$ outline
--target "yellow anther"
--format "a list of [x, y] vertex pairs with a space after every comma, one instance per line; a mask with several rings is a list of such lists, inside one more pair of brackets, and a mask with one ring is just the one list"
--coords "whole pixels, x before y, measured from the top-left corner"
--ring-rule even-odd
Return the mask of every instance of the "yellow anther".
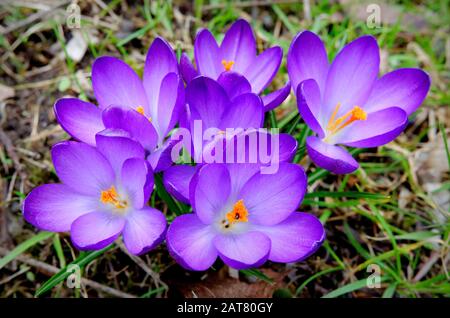
[[136, 111], [140, 113], [141, 115], [145, 115], [144, 107], [142, 106], [138, 106], [136, 109]]
[[123, 209], [127, 207], [127, 202], [121, 201], [117, 192], [114, 186], [112, 186], [107, 190], [105, 190], [101, 192], [101, 194], [100, 201], [105, 204], [111, 204], [115, 207], [119, 209]]
[[221, 62], [224, 67], [225, 71], [230, 71], [233, 66], [235, 62], [230, 60], [231, 61], [228, 61], [224, 59], [224, 60], [221, 61]]
[[[136, 109], [136, 111], [145, 117], [145, 113], [144, 108], [143, 106], [138, 106]], [[148, 119], [151, 123], [152, 122], [152, 118], [150, 117], [148, 117]]]
[[367, 114], [362, 108], [358, 106], [354, 106], [351, 110], [342, 116], [336, 119], [335, 118], [338, 112], [341, 105], [342, 104], [338, 103], [335, 108], [329, 121], [327, 127], [327, 129], [330, 134], [334, 134], [341, 130], [355, 121], [360, 120], [367, 120]]
[[238, 222], [248, 222], [248, 211], [245, 206], [243, 200], [241, 199], [235, 203], [232, 210], [226, 214], [226, 217], [229, 223], [230, 224]]

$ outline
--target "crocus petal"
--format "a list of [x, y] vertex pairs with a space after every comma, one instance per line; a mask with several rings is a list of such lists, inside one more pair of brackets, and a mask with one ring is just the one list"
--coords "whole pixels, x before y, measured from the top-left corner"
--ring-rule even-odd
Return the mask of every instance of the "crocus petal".
[[163, 171], [170, 167], [174, 163], [172, 157], [172, 149], [177, 142], [176, 140], [168, 139], [166, 142], [148, 156], [147, 159], [155, 173]]
[[194, 120], [201, 119], [204, 128], [214, 127], [218, 127], [221, 120], [222, 115], [229, 103], [229, 100], [225, 91], [217, 82], [207, 77], [201, 76], [191, 81], [186, 88], [186, 102], [189, 104], [191, 113], [191, 121]]
[[195, 214], [187, 214], [176, 217], [169, 227], [167, 234], [167, 245], [170, 253], [177, 261], [182, 266], [190, 270], [202, 271], [208, 269], [215, 261], [218, 255], [217, 251], [213, 244], [213, 239], [215, 235], [211, 227], [203, 224]]
[[289, 96], [291, 87], [291, 85], [289, 81], [286, 85], [279, 89], [269, 94], [262, 97], [265, 112], [275, 109], [277, 107]]
[[166, 220], [163, 214], [159, 211], [151, 207], [147, 207], [143, 209], [131, 211], [126, 217], [126, 223], [123, 232], [123, 237], [124, 243], [129, 252], [133, 254], [138, 255], [145, 253], [154, 248], [161, 243], [164, 238], [166, 227]]
[[375, 82], [372, 93], [364, 106], [364, 110], [368, 112], [372, 112], [383, 109], [390, 106], [400, 107], [409, 115], [417, 109], [423, 101], [427, 94], [430, 86], [430, 79], [429, 75], [420, 69], [408, 68], [398, 69], [385, 75]]
[[309, 136], [306, 141], [307, 150], [310, 157], [313, 162], [320, 167], [330, 171], [336, 174], [345, 174], [350, 173], [356, 170], [359, 166], [356, 160], [344, 149], [338, 146], [333, 145], [326, 143], [322, 141], [318, 138], [314, 136]]
[[227, 61], [233, 61], [234, 63], [232, 70], [241, 73], [245, 72], [248, 66], [256, 56], [256, 40], [250, 25], [247, 21], [240, 19], [233, 23], [229, 30], [225, 34], [224, 38], [220, 47], [221, 58]]
[[245, 163], [263, 165], [280, 162], [289, 161], [294, 157], [297, 146], [297, 140], [288, 134], [270, 134], [263, 128], [257, 129], [248, 129], [240, 133], [238, 132], [226, 140], [224, 154], [224, 162], [233, 163]]
[[30, 223], [42, 230], [57, 232], [62, 232], [69, 231], [73, 221], [82, 215], [94, 211], [98, 205], [98, 199], [90, 196], [81, 195], [65, 185], [61, 184], [45, 184], [36, 188], [25, 198], [23, 206], [24, 218]]
[[324, 44], [318, 36], [312, 32], [308, 31], [303, 31], [295, 37], [289, 49], [287, 57], [287, 67], [289, 75], [294, 91], [297, 91], [297, 86], [302, 82], [309, 79], [312, 79], [316, 81], [319, 87], [319, 91], [324, 93], [325, 83], [329, 67], [326, 50]]
[[109, 245], [116, 240], [121, 233], [125, 225], [125, 218], [115, 215], [110, 212], [92, 212], [81, 216], [74, 221], [71, 226], [71, 238], [74, 245], [81, 250], [99, 250]]
[[[271, 164], [281, 162], [290, 162], [294, 157], [296, 153], [298, 143], [296, 139], [290, 135], [285, 133], [281, 134], [277, 134], [259, 133], [258, 137], [258, 147], [257, 151], [259, 152], [259, 162], [263, 164]], [[267, 144], [267, 147], [262, 145]], [[267, 157], [261, 157], [267, 155]]]
[[181, 57], [180, 58], [180, 71], [183, 78], [186, 83], [188, 83], [193, 79], [199, 75], [197, 71], [194, 67], [190, 59], [186, 53], [182, 53]]
[[109, 107], [102, 112], [102, 119], [105, 127], [109, 129], [121, 129], [129, 132], [132, 138], [138, 142], [149, 151], [151, 151], [156, 147], [158, 140], [158, 134], [148, 118], [132, 109], [128, 109], [128, 110], [117, 107]]
[[296, 153], [298, 144], [297, 140], [292, 136], [288, 134], [278, 134], [279, 140], [279, 162], [288, 162], [292, 161]]
[[199, 169], [197, 173], [195, 187], [190, 192], [190, 199], [193, 209], [200, 220], [206, 224], [210, 224], [216, 215], [221, 212], [229, 196], [231, 188], [231, 184], [230, 175], [225, 165], [217, 164], [208, 164]]
[[375, 147], [386, 144], [396, 138], [405, 128], [408, 122], [408, 117], [405, 111], [397, 107], [391, 107], [368, 114], [367, 119], [363, 121], [357, 121], [345, 128], [335, 139], [337, 143], [344, 144], [353, 147], [360, 147], [362, 148]]
[[178, 120], [185, 100], [184, 91], [184, 85], [182, 80], [177, 73], [170, 73], [162, 80], [158, 103], [158, 110], [155, 119], [154, 119], [157, 124], [157, 128], [159, 132], [159, 142], [162, 142], [170, 130], [174, 127]]
[[179, 121], [179, 127], [182, 128], [189, 129], [190, 127], [190, 121], [191, 117], [189, 105], [185, 102], [180, 112]]
[[255, 226], [255, 230], [261, 231], [271, 239], [271, 248], [268, 260], [285, 263], [296, 262], [303, 260], [315, 252], [321, 245], [325, 238], [325, 232], [323, 227], [319, 220], [313, 215], [300, 212], [294, 212], [285, 220], [277, 225], [269, 226]]
[[146, 94], [140, 78], [133, 70], [132, 68], [122, 61], [113, 57], [101, 57], [95, 60], [92, 69], [92, 83], [95, 96], [99, 104], [101, 109], [114, 105], [136, 109], [137, 107], [141, 106], [148, 112], [148, 104]]
[[354, 106], [362, 106], [367, 100], [378, 75], [380, 58], [379, 55], [379, 49], [376, 40], [371, 36], [362, 36], [345, 46], [338, 54], [330, 67], [327, 78], [323, 101], [324, 110], [320, 113], [325, 116], [324, 120], [328, 120], [338, 103], [342, 104], [337, 115], [340, 116], [345, 113]]
[[319, 87], [314, 79], [309, 79], [302, 82], [298, 85], [296, 94], [297, 98], [298, 109], [300, 114], [307, 125], [322, 138], [324, 137], [324, 132], [320, 124], [321, 99]]
[[280, 66], [282, 58], [283, 52], [281, 48], [277, 46], [268, 49], [255, 58], [245, 71], [244, 75], [248, 80], [251, 84], [252, 88], [252, 92], [259, 94], [262, 90], [266, 88], [272, 80], [276, 74]]
[[213, 79], [217, 79], [223, 69], [221, 62], [219, 48], [212, 34], [207, 29], [203, 29], [197, 34], [194, 45], [195, 59], [196, 63], [199, 73], [205, 76], [209, 77]]
[[163, 182], [166, 190], [178, 200], [184, 203], [189, 203], [189, 185], [191, 180], [198, 169], [198, 166], [184, 165], [176, 165], [171, 167], [164, 171], [163, 178]]
[[54, 106], [55, 115], [58, 122], [66, 132], [70, 134], [74, 138], [78, 140], [94, 146], [95, 144], [95, 134], [105, 128], [102, 122], [102, 117], [101, 110], [96, 106], [90, 103], [74, 98], [62, 98], [57, 101]]
[[249, 220], [253, 223], [265, 225], [271, 225], [279, 223], [288, 217], [299, 205], [302, 200], [306, 190], [307, 181], [305, 173], [301, 167], [297, 165], [288, 163], [280, 163], [277, 173], [267, 174], [259, 172], [252, 177], [242, 188], [239, 198], [243, 200], [246, 207], [249, 213]]
[[258, 128], [262, 126], [264, 111], [261, 99], [257, 95], [250, 93], [238, 96], [234, 99], [229, 107], [225, 112], [219, 127], [220, 129], [225, 130], [228, 128]]
[[236, 235], [219, 235], [214, 238], [213, 242], [219, 253], [219, 255], [226, 264], [236, 269], [244, 269], [254, 267], [258, 267], [265, 263], [268, 257], [270, 251], [271, 245], [270, 239], [265, 234], [255, 231], [254, 231]]
[[229, 71], [227, 72], [223, 72], [219, 77], [217, 81], [225, 90], [227, 94], [229, 99], [231, 100], [240, 95], [251, 92], [251, 86], [247, 79], [243, 76], [238, 73]]
[[[150, 110], [150, 114], [154, 117], [158, 110], [160, 104], [159, 99], [161, 97], [160, 90], [163, 80], [169, 73], [174, 73], [178, 74], [178, 65], [175, 53], [169, 44], [165, 40], [158, 36], [153, 42], [150, 47], [147, 54], [144, 68], [143, 79], [143, 84], [149, 104]], [[175, 95], [175, 91], [173, 91], [171, 95]]]
[[152, 171], [149, 170], [148, 164], [144, 159], [134, 158], [130, 158], [125, 161], [121, 169], [121, 184], [127, 194], [135, 209], [141, 209], [148, 200], [151, 193], [146, 189], [153, 188], [154, 183]]
[[66, 141], [57, 144], [51, 149], [53, 163], [57, 174], [59, 178], [63, 183], [71, 188], [76, 192], [81, 194], [98, 196], [104, 190], [110, 188], [114, 181], [114, 172], [110, 164], [104, 156], [95, 148], [89, 145], [76, 142]]
[[145, 158], [145, 152], [141, 145], [137, 142], [129, 138], [120, 136], [112, 136], [105, 134], [102, 132], [96, 135], [97, 150], [106, 157], [114, 171], [116, 176], [119, 176], [124, 162], [130, 158], [138, 158], [142, 159]]

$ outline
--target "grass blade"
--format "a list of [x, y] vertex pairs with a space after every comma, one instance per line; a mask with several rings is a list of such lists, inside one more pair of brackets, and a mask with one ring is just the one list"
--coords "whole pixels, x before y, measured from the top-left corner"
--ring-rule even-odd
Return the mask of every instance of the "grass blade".
[[270, 111], [268, 115], [269, 115], [269, 119], [270, 127], [273, 128], [278, 128], [278, 124], [276, 118], [275, 113], [274, 111]]
[[289, 19], [283, 11], [277, 4], [273, 4], [272, 7], [273, 10], [278, 17], [283, 23], [290, 32], [293, 36], [294, 35], [298, 32], [298, 28], [296, 27], [291, 23]]
[[298, 296], [305, 287], [312, 281], [319, 277], [342, 269], [341, 267], [335, 267], [333, 268], [329, 268], [316, 273], [307, 279], [298, 287], [296, 291], [295, 296]]
[[165, 189], [163, 184], [161, 175], [159, 174], [155, 174], [155, 179], [156, 191], [158, 195], [168, 206], [170, 211], [174, 212], [177, 216], [183, 214], [183, 211], [181, 207], [177, 203], [170, 195]]
[[389, 200], [391, 197], [387, 195], [379, 194], [375, 193], [363, 192], [349, 191], [339, 192], [317, 191], [318, 192], [307, 193], [304, 198], [324, 198], [328, 197], [337, 198], [345, 197], [352, 198], [360, 198], [376, 200]]
[[55, 233], [49, 232], [40, 232], [24, 242], [19, 245], [15, 248], [7, 255], [0, 259], [0, 269], [7, 265], [8, 263], [12, 261], [17, 257], [33, 246], [44, 240], [45, 240], [55, 235]]
[[266, 282], [272, 284], [273, 282], [273, 280], [257, 269], [247, 269], [245, 270], [240, 270], [240, 274], [241, 273], [247, 276], [253, 276]]
[[450, 170], [450, 153], [447, 139], [444, 126], [441, 122], [439, 125], [439, 128], [442, 135], [445, 148], [446, 152], [447, 159], [449, 168]]
[[58, 257], [59, 263], [61, 268], [63, 268], [66, 266], [66, 262], [60, 239], [59, 234], [56, 234], [53, 239], [53, 245], [55, 249], [56, 253]]
[[396, 290], [397, 284], [398, 283], [392, 283], [387, 287], [382, 296], [382, 298], [392, 298], [394, 295]]
[[[322, 298], [335, 298], [346, 294], [363, 288], [368, 286], [367, 285], [367, 279], [362, 279], [349, 284], [343, 286], [323, 296]], [[380, 281], [382, 281], [386, 280], [386, 278], [381, 276]]]
[[290, 122], [298, 115], [299, 115], [298, 110], [295, 110], [293, 111], [285, 117], [280, 120], [278, 124], [278, 128], [280, 128], [280, 130], [283, 130], [286, 125]]
[[49, 291], [54, 287], [66, 279], [71, 273], [71, 272], [67, 269], [73, 265], [79, 265], [80, 269], [85, 267], [88, 264], [100, 256], [113, 247], [113, 243], [107, 247], [101, 250], [97, 251], [90, 252], [83, 254], [60, 271], [44, 283], [36, 292], [35, 296], [38, 297], [44, 294]]

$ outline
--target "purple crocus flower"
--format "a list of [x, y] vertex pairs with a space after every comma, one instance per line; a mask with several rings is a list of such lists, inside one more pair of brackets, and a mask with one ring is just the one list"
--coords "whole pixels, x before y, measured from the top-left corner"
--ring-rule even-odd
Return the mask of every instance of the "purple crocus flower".
[[[249, 164], [248, 167], [254, 169], [258, 165], [267, 167], [271, 165], [276, 166], [282, 162], [290, 162], [295, 155], [297, 148], [297, 140], [288, 134], [282, 134], [276, 135], [278, 150], [272, 149], [272, 139], [276, 136], [261, 130], [250, 130], [234, 136], [219, 145], [223, 148], [223, 152], [222, 162], [227, 163], [227, 158], [235, 163], [244, 164]], [[202, 166], [201, 164], [194, 165], [182, 164], [172, 166], [164, 171], [163, 180], [166, 190], [179, 201], [189, 204], [190, 192], [190, 185], [194, 176]], [[260, 153], [263, 144], [267, 146]]]
[[[194, 47], [194, 52], [197, 69], [195, 69], [187, 55], [183, 54], [180, 61], [180, 67], [183, 77], [187, 83], [197, 76], [201, 75], [209, 77], [220, 82], [227, 81], [237, 87], [234, 91], [240, 91], [243, 93], [252, 92], [259, 95], [270, 83], [276, 74], [281, 64], [283, 53], [281, 48], [277, 46], [268, 49], [259, 55], [257, 55], [256, 46], [256, 39], [249, 23], [242, 19], [235, 21], [225, 35], [223, 41], [219, 46], [210, 31], [206, 29], [202, 29], [196, 36]], [[265, 111], [271, 110], [283, 102], [289, 94], [290, 90], [290, 85], [289, 83], [282, 88], [263, 97], [264, 107]], [[225, 74], [232, 74], [231, 80], [221, 77], [229, 77]]]
[[[192, 154], [195, 162], [201, 162], [204, 150], [211, 146], [219, 140], [227, 137], [227, 134], [217, 134], [216, 138], [211, 141], [207, 140], [203, 140], [205, 131], [209, 129], [216, 129], [222, 133], [231, 128], [238, 129], [254, 129], [262, 127], [264, 119], [264, 108], [260, 97], [252, 93], [237, 94], [232, 100], [226, 92], [229, 87], [224, 86], [209, 77], [199, 76], [190, 82], [186, 88], [186, 110], [182, 118], [180, 125], [190, 130], [192, 138]], [[201, 122], [201, 134], [195, 131], [195, 125]]]
[[[237, 135], [227, 135], [225, 130], [232, 128], [244, 130], [257, 129], [263, 126], [264, 110], [261, 98], [252, 93], [237, 94], [230, 100], [230, 94], [226, 94], [226, 90], [232, 91], [230, 86], [225, 82], [221, 84], [211, 78], [200, 76], [190, 81], [186, 89], [186, 96], [187, 108], [183, 120], [180, 120], [180, 125], [190, 130], [191, 144], [186, 148], [196, 163], [200, 164], [204, 162], [203, 157], [208, 151], [219, 143], [225, 147], [227, 142]], [[180, 201], [189, 203], [188, 191], [190, 181], [200, 166], [184, 165], [174, 165], [164, 171], [164, 183], [169, 192]], [[295, 139], [286, 134], [281, 134], [280, 139], [281, 148], [280, 157], [292, 157], [297, 145]], [[212, 128], [220, 131], [213, 140], [203, 140], [204, 132]], [[196, 131], [195, 126], [200, 121], [202, 125], [202, 131]]]
[[95, 137], [97, 133], [105, 129], [112, 131], [117, 129], [126, 131], [130, 137], [140, 142], [149, 155], [148, 159], [155, 171], [160, 171], [172, 164], [169, 153], [171, 144], [165, 140], [168, 133], [178, 121], [180, 112], [184, 103], [184, 87], [183, 82], [178, 72], [178, 63], [174, 52], [170, 45], [161, 38], [156, 38], [150, 47], [146, 58], [143, 76], [143, 81], [125, 62], [113, 57], [99, 57], [94, 63], [92, 70], [92, 78], [93, 88], [99, 107], [87, 102], [74, 98], [64, 98], [57, 101], [54, 107], [57, 120], [66, 131], [75, 139], [95, 146]]
[[96, 138], [97, 147], [73, 141], [60, 142], [52, 148], [52, 157], [56, 172], [62, 183], [41, 185], [33, 190], [26, 198], [23, 206], [24, 216], [27, 221], [42, 230], [57, 232], [70, 231], [73, 244], [80, 250], [96, 250], [108, 246], [122, 234], [125, 245], [132, 254], [141, 254], [153, 248], [163, 240], [166, 228], [166, 220], [161, 212], [146, 205], [153, 187], [153, 171], [144, 156], [144, 149], [136, 142], [128, 138], [98, 134]]
[[[252, 93], [239, 94], [231, 100], [226, 91], [229, 86], [222, 86], [216, 81], [210, 78], [202, 76], [201, 75], [189, 82], [186, 88], [186, 110], [182, 115], [180, 122], [181, 127], [190, 130], [190, 137], [189, 144], [185, 145], [187, 150], [195, 162], [201, 164], [203, 161], [203, 156], [205, 149], [209, 149], [226, 137], [226, 134], [219, 134], [212, 140], [203, 140], [204, 132], [208, 129], [217, 129], [222, 132], [225, 132], [227, 128], [238, 128], [245, 129], [262, 127], [264, 116], [264, 109], [260, 98], [256, 95]], [[188, 184], [198, 168], [197, 166], [187, 165], [175, 165], [165, 170], [164, 177], [164, 182], [173, 196], [185, 203], [189, 202], [186, 192]], [[201, 122], [201, 131], [196, 131], [195, 125]]]
[[242, 269], [261, 266], [266, 260], [283, 263], [301, 261], [316, 251], [325, 238], [324, 227], [314, 215], [296, 211], [306, 191], [306, 175], [300, 166], [289, 163], [282, 163], [276, 174], [261, 174], [258, 165], [244, 164], [206, 164], [198, 171], [191, 183], [190, 200], [195, 213], [182, 215], [174, 219], [167, 233], [167, 245], [172, 256], [184, 267], [191, 270], [206, 270], [213, 264], [218, 256], [228, 265], [237, 269]]
[[311, 32], [305, 31], [296, 36], [290, 47], [287, 58], [287, 66], [291, 82], [296, 93], [299, 111], [305, 122], [317, 135], [308, 137], [306, 145], [310, 157], [318, 166], [338, 174], [350, 173], [358, 168], [358, 163], [347, 151], [335, 144], [365, 148], [383, 145], [395, 139], [404, 129], [408, 122], [408, 116], [419, 107], [429, 90], [430, 82], [429, 76], [420, 69], [409, 68], [399, 69], [378, 78], [379, 66], [379, 50], [376, 40], [371, 36], [363, 36], [346, 45], [338, 54], [330, 66], [324, 45], [318, 36]]

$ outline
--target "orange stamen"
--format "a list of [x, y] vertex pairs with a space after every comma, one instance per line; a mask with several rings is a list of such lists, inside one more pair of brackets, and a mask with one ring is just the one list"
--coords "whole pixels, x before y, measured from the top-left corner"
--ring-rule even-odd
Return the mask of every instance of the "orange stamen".
[[235, 62], [233, 61], [228, 61], [224, 59], [224, 60], [221, 61], [221, 62], [225, 69], [225, 71], [230, 71]]
[[248, 211], [245, 206], [243, 200], [241, 199], [234, 204], [232, 211], [228, 212], [226, 215], [227, 220], [230, 224], [238, 222], [248, 222]]
[[330, 130], [330, 126], [331, 128], [335, 121], [335, 118], [338, 112], [341, 105], [342, 104], [338, 103], [335, 108], [329, 121], [327, 127], [328, 130]]
[[[142, 106], [138, 106], [136, 109], [137, 112], [144, 116], [145, 116], [145, 114], [144, 107]], [[151, 117], [150, 117], [147, 119], [151, 122], [152, 121]]]
[[121, 209], [126, 208], [127, 204], [128, 203], [119, 200], [119, 196], [114, 186], [110, 186], [112, 187], [107, 190], [102, 191], [101, 194], [100, 201], [105, 204], [111, 204], [117, 208]]
[[136, 111], [142, 115], [145, 115], [144, 108], [143, 106], [138, 106], [136, 109]]
[[367, 120], [367, 113], [363, 109], [358, 106], [354, 106], [351, 110], [342, 116], [336, 119], [335, 118], [338, 112], [340, 107], [340, 103], [338, 103], [329, 121], [327, 126], [327, 130], [332, 134], [334, 134], [341, 130], [355, 121], [360, 120]]

